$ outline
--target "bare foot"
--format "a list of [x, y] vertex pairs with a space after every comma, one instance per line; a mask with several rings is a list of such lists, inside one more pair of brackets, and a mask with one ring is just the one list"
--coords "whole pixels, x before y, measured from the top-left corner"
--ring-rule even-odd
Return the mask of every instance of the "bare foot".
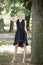
[[14, 65], [14, 63], [10, 62], [10, 65]]
[[12, 64], [16, 63], [16, 59], [14, 60], [11, 61]]
[[25, 63], [25, 60], [23, 60], [22, 63]]

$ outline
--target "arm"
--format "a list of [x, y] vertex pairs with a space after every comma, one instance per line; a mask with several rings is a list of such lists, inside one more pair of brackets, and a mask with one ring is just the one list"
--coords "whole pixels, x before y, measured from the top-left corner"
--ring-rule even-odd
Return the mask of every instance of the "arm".
[[15, 17], [11, 17], [10, 19], [11, 21], [16, 22], [18, 18], [17, 17], [16, 15]]
[[25, 21], [25, 30], [27, 34], [27, 38], [28, 38], [28, 34], [27, 27], [27, 21]]
[[27, 34], [27, 23], [25, 19], [25, 30]]
[[14, 21], [14, 17], [11, 17], [10, 19], [13, 23]]

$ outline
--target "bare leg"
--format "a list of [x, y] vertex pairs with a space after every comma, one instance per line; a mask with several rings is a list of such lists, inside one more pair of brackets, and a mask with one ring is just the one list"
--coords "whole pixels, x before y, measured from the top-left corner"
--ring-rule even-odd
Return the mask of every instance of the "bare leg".
[[11, 62], [13, 63], [15, 61], [16, 57], [17, 49], [18, 49], [18, 45], [19, 44], [15, 45], [15, 48], [13, 58]]
[[24, 50], [23, 55], [23, 61], [22, 61], [24, 64], [25, 60], [26, 50], [26, 44], [24, 42], [23, 47], [24, 47], [23, 50]]

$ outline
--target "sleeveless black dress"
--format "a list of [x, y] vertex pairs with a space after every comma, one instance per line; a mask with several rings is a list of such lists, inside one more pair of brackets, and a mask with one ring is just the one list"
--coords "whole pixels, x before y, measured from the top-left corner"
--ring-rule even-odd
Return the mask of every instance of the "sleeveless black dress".
[[19, 22], [19, 18], [16, 23], [17, 25], [17, 30], [15, 36], [14, 45], [18, 44], [19, 42], [19, 46], [22, 47], [23, 47], [23, 44], [26, 43], [26, 47], [28, 45], [27, 40], [27, 34], [24, 28], [25, 28], [25, 22], [24, 21], [26, 20], [21, 20], [23, 21]]

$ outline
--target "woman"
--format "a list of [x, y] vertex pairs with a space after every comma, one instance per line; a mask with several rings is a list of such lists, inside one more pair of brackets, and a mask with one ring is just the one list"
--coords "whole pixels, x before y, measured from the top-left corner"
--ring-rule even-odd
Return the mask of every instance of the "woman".
[[[21, 12], [18, 13], [18, 18], [16, 22], [17, 28], [17, 30], [15, 36], [15, 40], [13, 45], [15, 45], [14, 55], [12, 61], [12, 63], [15, 61], [17, 50], [20, 45], [21, 48], [22, 46], [24, 50], [23, 55], [23, 61], [22, 61], [24, 64], [25, 60], [26, 48], [27, 44], [28, 46], [27, 39], [27, 33], [26, 24], [26, 20], [24, 18], [24, 14]], [[13, 23], [15, 20], [15, 18], [12, 18]]]

